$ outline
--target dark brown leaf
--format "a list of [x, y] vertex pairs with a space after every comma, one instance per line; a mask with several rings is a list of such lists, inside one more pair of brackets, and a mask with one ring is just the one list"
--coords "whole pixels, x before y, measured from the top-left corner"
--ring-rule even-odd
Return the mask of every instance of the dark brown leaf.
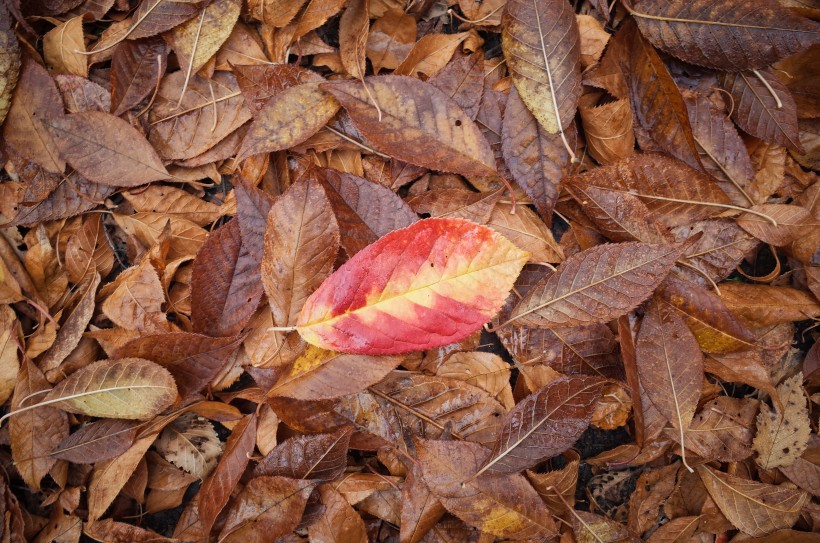
[[342, 475], [347, 465], [347, 454], [352, 430], [350, 426], [333, 433], [305, 435], [291, 438], [280, 444], [261, 460], [253, 471], [254, 477], [265, 476], [281, 476], [296, 479], [306, 479], [318, 481], [332, 481]]
[[211, 234], [200, 250], [194, 262], [191, 289], [191, 302], [194, 331], [213, 336], [229, 336], [238, 334], [253, 314], [262, 296], [262, 286], [256, 279], [257, 262], [242, 244], [239, 220], [233, 220]]
[[164, 41], [158, 38], [152, 38], [143, 40], [126, 41], [116, 48], [112, 57], [111, 72], [111, 103], [112, 113], [118, 116], [135, 107], [155, 89], [157, 79], [163, 75], [167, 67], [167, 60], [168, 50]]

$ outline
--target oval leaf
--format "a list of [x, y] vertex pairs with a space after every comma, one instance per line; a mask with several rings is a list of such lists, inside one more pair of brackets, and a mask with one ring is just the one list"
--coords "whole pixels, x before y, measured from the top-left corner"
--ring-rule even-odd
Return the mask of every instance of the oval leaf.
[[529, 255], [489, 228], [459, 219], [427, 219], [400, 230], [392, 232], [358, 253], [333, 274], [306, 301], [299, 318], [297, 329], [306, 341], [326, 349], [365, 354], [394, 354], [428, 349], [459, 341], [478, 329], [498, 311]]
[[45, 398], [43, 402], [52, 402], [65, 411], [98, 417], [147, 420], [152, 418], [171, 405], [177, 397], [177, 389], [172, 376], [165, 368], [147, 360], [136, 358], [126, 358], [118, 360], [102, 360], [89, 365], [74, 373], [55, 387]]
[[[442, 91], [428, 83], [405, 76], [375, 76], [363, 79], [369, 93], [360, 81], [324, 84], [323, 88], [332, 93], [348, 112], [356, 127], [377, 149], [403, 161], [432, 169], [474, 176], [488, 176], [497, 174], [492, 150], [478, 128], [464, 111]], [[374, 100], [380, 106], [378, 110], [373, 105]]]

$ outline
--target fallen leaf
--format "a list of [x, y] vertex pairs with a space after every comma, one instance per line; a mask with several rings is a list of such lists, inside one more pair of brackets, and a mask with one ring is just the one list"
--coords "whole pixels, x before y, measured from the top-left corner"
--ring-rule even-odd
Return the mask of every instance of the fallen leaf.
[[[497, 311], [528, 255], [485, 227], [458, 219], [426, 219], [404, 229], [392, 232], [358, 253], [324, 282], [306, 301], [296, 326], [304, 340], [316, 345], [349, 352], [373, 354], [391, 354], [426, 349], [458, 341], [476, 330]], [[420, 338], [418, 330], [420, 326], [429, 333]], [[374, 274], [374, 266], [384, 270]]]
[[293, 479], [308, 479], [316, 481], [332, 481], [343, 475], [347, 462], [348, 448], [352, 431], [351, 427], [346, 427], [334, 433], [297, 436], [282, 442], [259, 462], [254, 469], [254, 476], [281, 476]]
[[157, 439], [154, 445], [157, 451], [167, 460], [198, 479], [204, 479], [213, 470], [222, 451], [222, 445], [212, 424], [207, 420], [189, 411], [170, 423], [162, 432]]
[[0, 35], [2, 35], [3, 50], [2, 61], [0, 65], [0, 73], [4, 74], [0, 80], [0, 123], [1, 125], [4, 121], [11, 105], [12, 95], [15, 87], [18, 81], [19, 72], [21, 64], [19, 46], [13, 27], [11, 14], [7, 8], [2, 8], [0, 11]]
[[416, 23], [413, 17], [405, 13], [403, 9], [392, 8], [374, 22], [370, 29], [367, 42], [367, 56], [371, 61], [376, 76], [383, 69], [396, 69], [407, 56], [415, 43], [417, 32]]
[[138, 429], [137, 424], [132, 421], [120, 419], [102, 419], [84, 425], [63, 440], [51, 451], [51, 455], [56, 458], [80, 464], [93, 464], [111, 459], [124, 453], [133, 445]]
[[537, 3], [524, 0], [509, 0], [505, 6], [501, 24], [502, 49], [514, 83], [523, 101], [544, 129], [550, 134], [563, 133], [571, 123], [576, 111], [578, 98], [581, 92], [580, 67], [580, 37], [577, 22], [568, 0], [551, 0]]
[[[363, 82], [333, 82], [322, 86], [338, 100], [350, 115], [356, 128], [379, 150], [406, 162], [433, 169], [458, 173], [465, 175], [486, 176], [496, 174], [495, 161], [488, 144], [468, 115], [451, 99], [431, 84], [407, 77], [397, 76], [364, 77]], [[372, 99], [380, 108], [373, 107]]]
[[555, 524], [537, 494], [522, 475], [516, 473], [504, 474], [475, 474], [489, 457], [490, 451], [477, 444], [468, 442], [419, 440], [416, 445], [423, 476], [431, 491], [442, 503], [449, 512], [484, 532], [512, 540], [552, 537], [556, 530]]
[[816, 41], [816, 34], [820, 33], [820, 25], [809, 20], [793, 14], [774, 1], [764, 0], [752, 6], [739, 0], [730, 0], [718, 6], [706, 0], [689, 3], [680, 2], [668, 3], [661, 0], [644, 0], [630, 10], [643, 34], [656, 46], [692, 64], [733, 72], [764, 68], [780, 59], [801, 51]]
[[117, 360], [102, 360], [89, 365], [74, 373], [51, 390], [43, 399], [68, 412], [100, 417], [149, 420], [172, 404], [177, 397], [177, 389], [173, 379], [168, 371], [154, 363], [143, 359], [133, 358], [126, 358]]
[[793, 464], [807, 448], [811, 431], [805, 395], [802, 388], [803, 374], [799, 373], [793, 377], [785, 381], [777, 387], [778, 395], [784, 408], [773, 410], [765, 403], [761, 403], [760, 412], [757, 418], [757, 432], [753, 444], [754, 449], [758, 454], [756, 461], [760, 467], [767, 470], [779, 467], [787, 467]]
[[433, 33], [424, 36], [415, 43], [405, 58], [394, 70], [394, 75], [405, 75], [417, 77], [422, 74], [428, 77], [433, 77], [450, 61], [456, 49], [470, 34], [466, 33], [444, 34]]
[[499, 437], [493, 446], [492, 453], [477, 473], [516, 473], [524, 469], [528, 469], [545, 460], [562, 453], [571, 447], [589, 425], [594, 404], [598, 400], [603, 384], [599, 379], [591, 377], [570, 376], [558, 378], [520, 402], [505, 417]]
[[809, 319], [820, 316], [820, 303], [812, 296], [795, 288], [764, 285], [756, 285], [744, 283], [727, 284], [725, 289], [721, 289], [721, 298], [726, 304], [728, 308], [747, 324], [754, 327], [761, 327], [777, 323], [799, 321]]
[[46, 63], [50, 66], [52, 74], [71, 74], [88, 77], [88, 71], [87, 56], [83, 55], [86, 51], [83, 35], [82, 17], [73, 17], [48, 32], [44, 37], [43, 47]]
[[125, 121], [107, 113], [89, 111], [43, 121], [55, 138], [61, 155], [82, 175], [95, 182], [117, 187], [130, 187], [170, 177], [156, 152], [139, 132]]
[[726, 461], [741, 461], [752, 454], [751, 446], [753, 435], [751, 426], [758, 408], [759, 401], [746, 398], [742, 399], [720, 396], [705, 404], [699, 413], [695, 415], [689, 428], [684, 437], [684, 445], [701, 457]]
[[808, 494], [785, 485], [774, 485], [756, 482], [725, 474], [704, 466], [698, 466], [697, 471], [709, 494], [729, 521], [744, 533], [753, 536], [763, 536], [784, 528], [789, 528], [796, 522], [801, 508], [808, 499]]

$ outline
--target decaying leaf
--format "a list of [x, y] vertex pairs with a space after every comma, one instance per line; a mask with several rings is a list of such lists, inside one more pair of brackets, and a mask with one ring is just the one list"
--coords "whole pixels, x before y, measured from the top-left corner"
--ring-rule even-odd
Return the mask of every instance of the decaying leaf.
[[764, 469], [790, 466], [803, 453], [808, 445], [811, 432], [805, 395], [802, 386], [803, 376], [800, 372], [777, 387], [778, 394], [783, 410], [773, 410], [765, 403], [761, 404], [760, 413], [757, 418], [757, 434], [754, 440], [753, 447], [758, 454], [756, 461]]

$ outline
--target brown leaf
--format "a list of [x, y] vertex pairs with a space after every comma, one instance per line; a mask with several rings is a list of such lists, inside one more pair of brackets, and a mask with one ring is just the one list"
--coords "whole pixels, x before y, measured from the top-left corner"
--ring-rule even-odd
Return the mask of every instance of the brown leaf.
[[430, 491], [422, 476], [421, 466], [414, 464], [408, 474], [402, 487], [402, 503], [400, 523], [400, 543], [419, 543], [436, 523], [440, 520], [446, 511], [443, 505]]
[[504, 158], [512, 176], [534, 202], [541, 217], [548, 221], [551, 217], [553, 207], [558, 196], [558, 183], [568, 171], [570, 163], [570, 157], [559, 136], [548, 133], [539, 123], [523, 102], [516, 88], [512, 88], [504, 112], [501, 136], [501, 146]]
[[271, 396], [281, 396], [303, 400], [316, 400], [336, 398], [358, 392], [379, 381], [402, 362], [403, 356], [375, 356], [334, 352], [311, 345], [293, 364], [292, 368], [280, 377], [279, 381], [267, 392]]
[[646, 543], [680, 543], [691, 540], [699, 526], [700, 517], [696, 516], [687, 516], [673, 519], [659, 527], [648, 539]]
[[700, 412], [695, 415], [689, 428], [684, 437], [684, 446], [703, 458], [714, 459], [726, 462], [743, 460], [752, 454], [751, 446], [753, 437], [752, 424], [759, 405], [759, 401], [746, 398], [742, 399], [720, 396], [704, 405]]
[[520, 206], [513, 215], [511, 204], [498, 203], [494, 208], [486, 225], [501, 234], [519, 248], [529, 252], [531, 261], [540, 262], [561, 262], [564, 257], [563, 252], [553, 237], [551, 231], [537, 215], [528, 208]]
[[277, 65], [238, 65], [233, 67], [238, 84], [244, 97], [248, 108], [255, 116], [271, 98], [288, 88], [305, 83], [320, 83], [326, 80], [312, 70], [288, 64], [279, 64]]
[[744, 259], [752, 253], [759, 243], [755, 238], [747, 233], [733, 221], [716, 219], [696, 222], [689, 225], [673, 228], [671, 232], [676, 241], [680, 242], [699, 234], [701, 236], [685, 251], [681, 260], [688, 263], [699, 271], [694, 270], [688, 267], [679, 267], [676, 272], [693, 281], [703, 284], [709, 283], [704, 279], [703, 273], [716, 282], [727, 278]]
[[550, 328], [580, 324], [590, 324], [606, 322], [626, 313], [648, 297], [666, 275], [683, 250], [682, 246], [648, 244], [635, 242], [598, 246], [573, 256], [560, 265], [556, 271], [543, 279], [528, 292], [513, 310], [510, 319], [522, 325]]
[[365, 523], [359, 515], [348, 503], [342, 495], [329, 484], [318, 486], [319, 495], [322, 503], [325, 507], [323, 514], [318, 520], [309, 525], [308, 534], [311, 541], [317, 543], [336, 543], [342, 541], [352, 543], [368, 543]]
[[44, 37], [43, 49], [46, 62], [52, 74], [71, 74], [88, 77], [88, 69], [87, 56], [83, 54], [86, 50], [83, 36], [82, 17], [74, 17], [50, 30]]
[[479, 224], [485, 224], [489, 221], [495, 207], [503, 195], [503, 189], [490, 192], [477, 192], [461, 189], [441, 189], [437, 190], [429, 190], [421, 194], [410, 197], [407, 201], [416, 213], [423, 214], [428, 214], [434, 217], [442, 217], [463, 218]]
[[784, 485], [774, 485], [751, 481], [719, 472], [705, 466], [698, 466], [697, 470], [709, 494], [729, 521], [743, 533], [754, 536], [763, 536], [784, 528], [789, 528], [796, 522], [801, 508], [808, 499], [808, 494]]
[[55, 138], [60, 152], [79, 173], [95, 182], [117, 187], [130, 187], [170, 177], [155, 151], [141, 134], [125, 121], [107, 113], [90, 111], [67, 115], [61, 118], [47, 119], [43, 121]]
[[[692, 221], [709, 218], [719, 213], [722, 204], [727, 204], [731, 201], [711, 177], [691, 168], [677, 160], [659, 154], [644, 154], [628, 158], [607, 166], [596, 168], [584, 174], [570, 178], [580, 180], [586, 184], [632, 194], [638, 197], [655, 215], [658, 221], [667, 226], [689, 225]], [[683, 184], [678, 181], [685, 178], [688, 182]]]
[[359, 80], [364, 77], [366, 68], [365, 57], [369, 26], [369, 0], [354, 0], [348, 3], [345, 11], [340, 18], [339, 37], [340, 46], [339, 51], [342, 64], [349, 75]]
[[218, 540], [225, 543], [263, 543], [284, 535], [294, 530], [298, 525], [309, 496], [316, 484], [311, 482], [280, 477], [257, 477], [249, 482], [235, 499], [227, 515], [224, 527]]
[[125, 453], [134, 443], [138, 429], [137, 422], [118, 419], [102, 419], [84, 425], [63, 440], [51, 451], [51, 455], [56, 458], [79, 464], [93, 464], [111, 459]]
[[683, 321], [672, 308], [656, 299], [649, 304], [641, 325], [636, 344], [636, 355], [638, 372], [641, 383], [650, 400], [665, 418], [670, 421], [679, 434], [679, 440], [683, 442], [685, 433], [689, 427], [701, 396], [703, 377], [703, 356], [696, 340]]
[[4, 403], [9, 399], [15, 387], [20, 366], [20, 361], [18, 358], [19, 325], [14, 312], [9, 305], [2, 305], [0, 308], [0, 400]]
[[1, 125], [4, 121], [11, 105], [12, 95], [15, 87], [18, 81], [19, 72], [21, 63], [19, 46], [13, 26], [12, 16], [7, 8], [0, 8], [0, 35], [2, 36], [3, 50], [2, 61], [0, 61], [0, 71], [3, 75], [0, 79], [0, 123]]
[[[734, 104], [731, 114], [732, 118], [742, 130], [763, 140], [785, 146], [798, 152], [802, 151], [798, 133], [797, 118], [797, 107], [794, 99], [786, 86], [782, 84], [771, 70], [765, 69], [757, 72], [774, 91], [774, 96], [754, 72], [724, 73], [720, 80], [721, 87], [731, 94]], [[778, 97], [781, 104], [778, 108]]]
[[646, 132], [649, 138], [668, 154], [696, 169], [702, 169], [685, 104], [679, 90], [662, 60], [650, 43], [643, 38], [631, 20], [620, 28], [611, 42], [610, 49], [618, 47], [627, 49], [626, 57], [621, 67], [627, 82], [631, 104], [638, 126]]
[[159, 38], [152, 38], [141, 40], [128, 40], [120, 44], [114, 51], [111, 64], [111, 106], [113, 114], [119, 116], [140, 104], [155, 88], [157, 79], [164, 73], [167, 67], [168, 50], [163, 40]]
[[505, 408], [510, 409], [515, 405], [510, 386], [511, 366], [497, 355], [484, 352], [455, 352], [446, 359], [436, 370], [435, 375], [455, 379], [459, 379], [471, 385], [476, 386], [488, 392], [492, 397], [497, 399]]
[[132, 16], [129, 30], [128, 38], [133, 40], [152, 36], [166, 31], [194, 17], [200, 10], [204, 2], [184, 0], [143, 0]]
[[53, 176], [42, 171], [40, 172], [55, 179], [56, 188], [51, 192], [45, 195], [45, 199], [31, 205], [20, 205], [19, 210], [12, 223], [16, 225], [35, 225], [40, 222], [62, 219], [78, 215], [94, 207], [114, 192], [114, 187], [88, 181], [75, 172], [67, 176]]
[[111, 459], [96, 464], [92, 473], [88, 489], [88, 508], [89, 522], [93, 523], [102, 516], [126, 484], [148, 449], [154, 442], [156, 434], [152, 433], [139, 439], [125, 452]]
[[490, 451], [477, 444], [468, 442], [419, 440], [416, 445], [418, 457], [423, 476], [431, 491], [442, 503], [448, 511], [466, 522], [487, 533], [513, 540], [552, 537], [556, 530], [554, 522], [538, 496], [523, 476], [517, 473], [503, 474], [475, 474], [489, 457]]
[[312, 179], [294, 184], [273, 205], [267, 217], [262, 264], [262, 280], [274, 317], [274, 323], [278, 326], [291, 326], [295, 323], [307, 297], [329, 276], [338, 252], [340, 243], [339, 230], [330, 202], [320, 184]]
[[57, 74], [54, 79], [62, 96], [68, 113], [74, 113], [88, 111], [109, 112], [111, 107], [111, 94], [109, 90], [96, 83], [78, 75]]
[[461, 54], [457, 52], [452, 61], [448, 63], [445, 67], [428, 81], [447, 94], [474, 120], [477, 115], [484, 89], [484, 59], [482, 54]]
[[[39, 491], [41, 479], [47, 474], [57, 460], [49, 455], [52, 449], [68, 436], [69, 429], [67, 414], [52, 405], [34, 408], [11, 417], [9, 428], [12, 456], [16, 468], [29, 488]], [[30, 406], [35, 406], [45, 400], [46, 395], [41, 394], [30, 397], [35, 393], [49, 390], [50, 386], [40, 370], [29, 360], [25, 360], [20, 368], [11, 403], [11, 412]]]
[[216, 53], [221, 46], [229, 37], [240, 14], [242, 4], [241, 0], [214, 0], [205, 5], [199, 14], [166, 32], [163, 37], [177, 56], [180, 66], [186, 73], [186, 82], [190, 75], [199, 71]]
[[793, 14], [773, 0], [762, 0], [752, 5], [739, 0], [728, 0], [718, 6], [709, 0], [699, 0], [692, 2], [666, 2], [662, 0], [643, 0], [637, 7], [630, 9], [641, 31], [653, 44], [669, 53], [690, 63], [719, 70], [738, 71], [764, 68], [780, 59], [801, 51], [817, 41], [820, 26], [816, 23]]
[[[592, 157], [602, 164], [608, 164], [630, 156], [634, 154], [635, 140], [633, 129], [633, 114], [628, 100], [622, 99], [595, 105], [598, 97], [594, 94], [581, 96], [579, 111], [587, 141], [589, 151]], [[591, 100], [588, 96], [596, 100]]]
[[613, 241], [640, 241], [650, 243], [662, 243], [669, 242], [671, 238], [664, 227], [656, 220], [647, 207], [637, 196], [626, 192], [613, 191], [571, 181], [565, 184], [566, 190], [581, 206], [587, 216], [599, 229], [603, 235]]
[[60, 383], [45, 396], [43, 401], [50, 401], [66, 411], [101, 417], [149, 420], [171, 405], [177, 397], [177, 390], [173, 379], [169, 372], [155, 363], [137, 358], [127, 358], [116, 360], [102, 360], [89, 365], [76, 372]]
[[346, 427], [333, 433], [306, 435], [293, 437], [280, 444], [275, 448], [259, 462], [253, 472], [254, 477], [267, 476], [281, 476], [296, 479], [306, 479], [318, 481], [331, 481], [341, 476], [347, 466], [347, 458], [348, 448], [352, 431], [352, 427]]
[[755, 348], [755, 337], [747, 327], [726, 305], [720, 297], [703, 287], [692, 282], [669, 277], [658, 291], [659, 297], [678, 312], [694, 335], [701, 349], [708, 353], [725, 353]]
[[[200, 501], [198, 510], [199, 518], [205, 534], [209, 533], [217, 516], [227, 503], [246, 468], [253, 450], [256, 437], [256, 430], [257, 418], [255, 413], [244, 417], [233, 429], [225, 445], [224, 452], [217, 466], [209, 478], [203, 482], [199, 492]], [[240, 505], [242, 501], [236, 501], [234, 508]]]
[[192, 412], [187, 412], [167, 425], [155, 443], [156, 450], [166, 460], [193, 476], [192, 478], [202, 480], [209, 475], [217, 463], [218, 458], [222, 452], [222, 444], [211, 422]]
[[287, 88], [270, 98], [256, 116], [243, 142], [237, 158], [244, 158], [254, 154], [283, 150], [302, 143], [321, 129], [338, 112], [339, 104], [333, 96], [321, 89], [319, 82], [308, 82]]
[[748, 192], [754, 175], [752, 163], [745, 145], [733, 123], [727, 118], [723, 109], [718, 107], [706, 96], [686, 90], [683, 95], [700, 160], [706, 172], [718, 180], [719, 185], [735, 204], [746, 207], [754, 202]]
[[211, 234], [200, 250], [194, 262], [191, 289], [191, 302], [193, 331], [214, 336], [230, 336], [239, 333], [254, 313], [262, 295], [262, 285], [257, 281], [255, 272], [257, 263], [241, 242], [239, 221], [233, 220]]
[[[345, 107], [357, 129], [379, 150], [403, 161], [432, 169], [476, 176], [492, 176], [497, 172], [491, 149], [470, 117], [449, 97], [431, 84], [407, 77], [390, 75], [365, 78], [363, 82], [335, 82], [322, 85]], [[374, 107], [363, 85], [367, 85], [380, 110]]]
[[753, 206], [749, 208], [759, 214], [746, 213], [737, 218], [737, 222], [742, 228], [762, 241], [777, 246], [783, 246], [788, 244], [807, 233], [812, 229], [817, 227], [817, 221], [804, 207], [788, 204], [764, 204]]
[[41, 359], [38, 365], [41, 370], [46, 373], [57, 368], [71, 353], [78, 345], [93, 315], [95, 307], [95, 297], [101, 280], [99, 274], [88, 276], [86, 281], [78, 286], [76, 302], [58, 331], [54, 344]]
[[820, 303], [810, 294], [793, 288], [732, 282], [725, 284], [725, 288], [721, 288], [721, 298], [726, 304], [741, 320], [754, 327], [760, 327], [783, 322], [791, 322], [809, 319], [820, 316]]
[[122, 522], [118, 522], [111, 519], [104, 519], [85, 525], [83, 533], [89, 537], [98, 541], [106, 543], [173, 543], [174, 539], [164, 537], [157, 533], [150, 530]]
[[61, 175], [65, 169], [66, 163], [61, 156], [54, 138], [45, 123], [52, 122], [63, 116], [63, 104], [54, 82], [43, 67], [33, 60], [25, 57], [16, 88], [3, 128], [3, 140], [25, 159], [36, 163], [49, 172]]
[[569, 127], [575, 114], [578, 98], [581, 92], [580, 63], [580, 36], [574, 12], [567, 0], [550, 0], [543, 2], [529, 2], [525, 0], [509, 0], [505, 6], [501, 24], [502, 49], [513, 81], [523, 101], [544, 129], [551, 134], [562, 133]]
[[383, 69], [396, 69], [408, 55], [416, 41], [417, 30], [415, 18], [405, 13], [403, 9], [396, 7], [389, 10], [374, 22], [370, 30], [367, 42], [367, 55], [373, 66], [373, 72], [377, 75]]
[[136, 192], [126, 191], [122, 193], [123, 197], [130, 202], [137, 212], [159, 213], [168, 216], [177, 216], [190, 221], [200, 226], [211, 224], [224, 215], [224, 211], [218, 205], [195, 196], [181, 189], [162, 185], [151, 185]]
[[793, 464], [807, 448], [811, 434], [810, 421], [804, 392], [802, 388], [803, 374], [799, 373], [793, 377], [786, 380], [776, 388], [783, 408], [772, 411], [765, 403], [761, 404], [760, 413], [757, 418], [757, 433], [753, 445], [754, 449], [758, 454], [756, 461], [760, 467], [767, 470], [779, 467], [787, 467]]
[[[226, 72], [216, 72], [211, 80], [196, 75], [191, 78], [183, 95], [182, 90], [184, 72], [177, 71], [163, 78], [154, 103], [148, 115], [151, 127], [148, 137], [151, 143], [162, 157], [168, 159], [191, 159], [212, 149], [251, 118], [251, 113], [233, 75]], [[154, 78], [152, 85], [157, 84]]]
[[642, 540], [632, 533], [626, 526], [607, 517], [583, 511], [573, 511], [573, 522], [572, 524], [576, 540], [579, 542], [620, 543], [638, 543]]
[[543, 461], [568, 450], [588, 427], [594, 404], [598, 399], [603, 384], [598, 378], [583, 376], [559, 377], [517, 404], [504, 418], [498, 439], [493, 446], [492, 453], [478, 473], [514, 473], [530, 468]]
[[240, 344], [236, 337], [212, 338], [204, 335], [182, 332], [147, 335], [130, 340], [114, 352], [115, 358], [140, 358], [150, 360], [166, 368], [175, 379], [181, 397], [186, 398], [200, 391], [219, 374]]
[[388, 233], [410, 225], [416, 221], [417, 217], [406, 203], [389, 189], [354, 175], [330, 169], [317, 170], [316, 177], [321, 183], [330, 202], [339, 224], [341, 243], [348, 255], [352, 256], [369, 244]]
[[67, 241], [65, 252], [65, 267], [70, 280], [75, 283], [81, 283], [84, 278], [98, 272], [102, 278], [107, 276], [113, 268], [115, 260], [114, 252], [106, 237], [105, 227], [99, 214], [85, 217], [82, 227]]
[[449, 62], [458, 46], [469, 37], [469, 32], [454, 34], [446, 34], [432, 33], [424, 36], [415, 43], [406, 57], [394, 71], [394, 75], [405, 75], [417, 77], [421, 74], [428, 77], [434, 76]]
[[119, 276], [116, 283], [110, 284], [114, 289], [102, 304], [103, 313], [113, 322], [118, 325], [130, 330], [151, 331], [158, 331], [162, 329], [166, 321], [162, 306], [165, 301], [164, 289], [155, 270], [148, 259], [144, 259], [139, 265], [128, 269]]

